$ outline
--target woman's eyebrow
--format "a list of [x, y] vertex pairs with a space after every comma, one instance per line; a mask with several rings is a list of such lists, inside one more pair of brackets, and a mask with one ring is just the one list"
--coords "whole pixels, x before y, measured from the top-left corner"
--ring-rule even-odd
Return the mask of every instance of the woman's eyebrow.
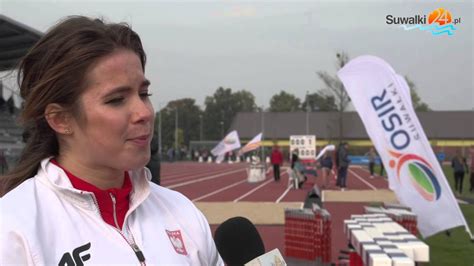
[[[127, 85], [123, 86], [121, 86], [114, 88], [105, 95], [103, 96], [106, 97], [117, 93], [128, 92], [132, 90], [133, 90], [133, 88]], [[140, 86], [140, 88], [146, 87], [150, 85], [152, 83], [147, 79], [145, 79]]]

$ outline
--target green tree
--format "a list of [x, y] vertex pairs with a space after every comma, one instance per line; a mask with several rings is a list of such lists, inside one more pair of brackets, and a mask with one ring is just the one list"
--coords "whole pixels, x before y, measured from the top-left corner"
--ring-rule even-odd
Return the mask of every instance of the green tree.
[[270, 100], [270, 104], [269, 111], [274, 112], [291, 112], [301, 110], [301, 100], [294, 95], [288, 93], [284, 91], [280, 91], [280, 93], [278, 94], [273, 95], [271, 99]]
[[[175, 147], [176, 123], [177, 120], [178, 136], [178, 147], [184, 146], [189, 146], [189, 141], [199, 139], [200, 117], [199, 117], [202, 113], [200, 107], [195, 104], [195, 100], [190, 98], [184, 98], [169, 102], [161, 111], [162, 125], [162, 143], [163, 147]], [[159, 127], [158, 120], [155, 120], [155, 128]]]
[[411, 80], [406, 76], [405, 75], [405, 79], [407, 83], [407, 84], [410, 89], [411, 98], [413, 107], [415, 110], [416, 111], [431, 111], [431, 110], [427, 104], [421, 101], [421, 99], [418, 94], [416, 86], [412, 80]]
[[[339, 129], [338, 136], [340, 142], [343, 138], [343, 121], [342, 119], [343, 113], [347, 108], [350, 102], [350, 99], [342, 83], [336, 75], [331, 75], [324, 71], [318, 71], [317, 73], [318, 77], [322, 80], [326, 87], [322, 91], [322, 93], [328, 95], [332, 95], [335, 99], [337, 110], [339, 113], [338, 117], [339, 123]], [[337, 63], [337, 70], [341, 69], [350, 59], [348, 55], [344, 52], [336, 53]]]
[[308, 94], [305, 100], [302, 104], [302, 110], [306, 111], [307, 109], [307, 104], [309, 107], [309, 111], [313, 112], [316, 111], [337, 111], [337, 107], [336, 105], [334, 96], [330, 95], [327, 95], [315, 92], [316, 93]]
[[217, 140], [221, 139], [222, 135], [226, 133], [230, 127], [233, 119], [238, 112], [252, 112], [256, 110], [255, 97], [251, 92], [244, 90], [233, 92], [231, 88], [227, 88], [219, 87], [212, 96], [207, 96], [205, 99], [205, 107], [203, 120], [204, 128], [203, 128], [205, 139], [212, 140]]

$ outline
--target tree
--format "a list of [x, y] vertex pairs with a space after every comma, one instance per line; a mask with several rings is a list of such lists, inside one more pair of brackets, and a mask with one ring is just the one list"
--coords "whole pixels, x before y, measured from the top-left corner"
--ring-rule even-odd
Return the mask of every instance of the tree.
[[282, 91], [278, 94], [273, 95], [270, 101], [270, 106], [269, 111], [274, 112], [291, 112], [300, 110], [301, 103], [300, 99], [295, 96], [284, 91]]
[[256, 110], [255, 97], [251, 92], [244, 90], [233, 92], [231, 88], [224, 89], [223, 87], [219, 87], [212, 96], [207, 96], [205, 99], [205, 108], [203, 120], [204, 125], [204, 129], [203, 129], [206, 139], [216, 140], [221, 139], [221, 131], [225, 134], [230, 127], [232, 121], [238, 112], [252, 112]]
[[[350, 99], [342, 83], [337, 76], [332, 76], [325, 71], [319, 71], [316, 73], [326, 86], [327, 87], [323, 89], [322, 93], [327, 95], [331, 95], [335, 98], [337, 109], [339, 113], [339, 141], [343, 140], [343, 120], [342, 122], [343, 113], [347, 108], [350, 102]], [[349, 57], [346, 53], [342, 52], [336, 54], [337, 62], [337, 70], [341, 69], [349, 61]]]
[[316, 111], [337, 111], [337, 107], [336, 105], [334, 96], [330, 95], [321, 94], [316, 92], [317, 93], [308, 94], [305, 100], [302, 104], [302, 110], [306, 112], [307, 105], [309, 105], [309, 111], [313, 112]]
[[427, 104], [421, 101], [421, 99], [417, 93], [417, 91], [416, 86], [412, 80], [411, 80], [406, 76], [405, 75], [405, 79], [409, 88], [410, 88], [410, 93], [413, 107], [415, 111], [431, 111], [431, 110]]
[[[190, 98], [184, 98], [169, 102], [161, 111], [162, 127], [162, 145], [165, 147], [175, 147], [176, 121], [176, 117], [178, 124], [178, 148], [184, 145], [188, 146], [190, 141], [193, 140], [199, 139], [200, 120], [199, 115], [203, 113], [200, 107], [195, 104], [195, 100]], [[156, 119], [155, 128], [158, 128], [158, 121]], [[176, 116], [177, 111], [177, 118]]]

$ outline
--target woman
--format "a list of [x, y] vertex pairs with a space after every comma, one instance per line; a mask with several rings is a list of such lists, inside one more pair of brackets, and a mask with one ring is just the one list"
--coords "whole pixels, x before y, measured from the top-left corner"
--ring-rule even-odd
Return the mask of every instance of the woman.
[[463, 187], [463, 183], [465, 172], [468, 172], [469, 169], [467, 163], [466, 158], [463, 157], [461, 152], [462, 151], [458, 150], [452, 160], [451, 165], [453, 169], [453, 174], [455, 182], [455, 190], [459, 195], [462, 194]]
[[320, 166], [321, 164], [322, 177], [323, 183], [322, 188], [325, 189], [329, 187], [329, 182], [330, 178], [329, 178], [333, 164], [332, 157], [330, 151], [326, 151], [321, 159]]
[[370, 178], [373, 179], [374, 177], [374, 170], [375, 162], [377, 155], [374, 148], [372, 146], [369, 151], [364, 156], [368, 157], [369, 163]]
[[19, 84], [24, 103], [21, 119], [29, 134], [27, 143], [17, 167], [6, 176], [2, 177], [0, 243], [1, 265], [98, 265], [111, 264], [134, 265], [156, 264], [161, 265], [223, 265], [216, 250], [207, 221], [199, 210], [183, 195], [151, 183], [150, 171], [144, 167], [150, 158], [150, 142], [153, 132], [154, 111], [149, 98], [149, 82], [144, 75], [146, 57], [139, 36], [124, 24], [110, 24], [84, 17], [69, 17], [47, 32], [19, 64]]

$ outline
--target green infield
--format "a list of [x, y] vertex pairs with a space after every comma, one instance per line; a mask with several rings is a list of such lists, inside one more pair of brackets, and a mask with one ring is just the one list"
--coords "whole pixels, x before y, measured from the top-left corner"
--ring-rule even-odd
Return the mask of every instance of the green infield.
[[[469, 236], [466, 232], [464, 227], [457, 227], [457, 228], [449, 230], [450, 234], [443, 232], [430, 237], [424, 240], [430, 247], [430, 265], [434, 266], [443, 265], [470, 266], [474, 265], [474, 242], [471, 242]], [[469, 225], [471, 231], [474, 231], [474, 205], [461, 204], [460, 206], [465, 218]]]

